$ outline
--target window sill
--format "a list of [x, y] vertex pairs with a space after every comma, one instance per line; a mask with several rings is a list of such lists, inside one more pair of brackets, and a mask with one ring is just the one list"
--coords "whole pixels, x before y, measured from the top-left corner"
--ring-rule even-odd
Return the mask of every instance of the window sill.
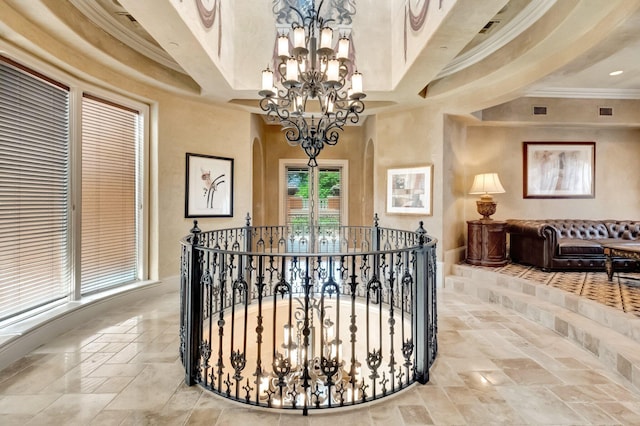
[[4, 368], [41, 345], [61, 334], [94, 317], [100, 312], [126, 303], [177, 290], [179, 286], [179, 277], [175, 276], [161, 281], [145, 281], [133, 283], [87, 296], [78, 301], [62, 302], [39, 314], [0, 328], [0, 370]]

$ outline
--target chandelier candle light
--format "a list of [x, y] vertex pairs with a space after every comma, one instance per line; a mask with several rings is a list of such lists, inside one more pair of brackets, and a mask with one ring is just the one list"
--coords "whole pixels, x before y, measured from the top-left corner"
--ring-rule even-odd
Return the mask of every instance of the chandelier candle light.
[[490, 216], [495, 213], [497, 204], [493, 199], [491, 194], [498, 193], [506, 193], [501, 183], [497, 173], [486, 173], [475, 175], [473, 183], [471, 188], [469, 194], [482, 194], [480, 200], [476, 201], [478, 213], [483, 216], [481, 220], [492, 220]]
[[[349, 121], [355, 125], [359, 120], [359, 115], [364, 111], [362, 74], [358, 72], [350, 61], [351, 41], [347, 35], [341, 34], [334, 46], [334, 31], [328, 24], [333, 20], [323, 18], [320, 14], [323, 2], [322, 0], [317, 9], [311, 8], [305, 16], [298, 9], [291, 7], [299, 17], [299, 22], [293, 22], [288, 33], [281, 33], [277, 40], [277, 51], [278, 59], [275, 72], [268, 68], [262, 71], [262, 85], [260, 106], [271, 120], [279, 120], [289, 144], [293, 146], [300, 145], [309, 158], [308, 165], [313, 168], [317, 166], [316, 158], [325, 145], [335, 145], [339, 138], [339, 133]], [[309, 99], [317, 100], [318, 108], [306, 104]]]

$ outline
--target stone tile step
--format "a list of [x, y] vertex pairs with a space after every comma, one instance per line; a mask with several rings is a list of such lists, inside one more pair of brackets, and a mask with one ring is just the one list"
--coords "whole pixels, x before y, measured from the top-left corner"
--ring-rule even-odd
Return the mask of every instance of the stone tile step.
[[[580, 309], [572, 310], [553, 302], [558, 300], [557, 295], [545, 298], [548, 294], [546, 290], [557, 290], [555, 289], [536, 289], [541, 284], [515, 282], [511, 284], [507, 281], [520, 279], [509, 277], [495, 277], [496, 273], [488, 273], [479, 269], [475, 271], [457, 270], [458, 275], [445, 276], [444, 288], [473, 296], [487, 303], [496, 304], [513, 310], [526, 318], [552, 330], [583, 348], [595, 356], [605, 368], [618, 373], [631, 385], [640, 390], [640, 341], [621, 333], [609, 326], [582, 314]], [[612, 315], [618, 322], [619, 312], [604, 312], [595, 317], [610, 320]], [[604, 305], [590, 308], [597, 311], [616, 311]], [[633, 315], [621, 313], [630, 320], [636, 319]]]
[[[640, 343], [640, 318], [635, 315], [627, 313], [620, 309], [616, 309], [594, 300], [589, 299], [567, 291], [522, 278], [497, 273], [487, 268], [481, 268], [463, 264], [453, 266], [453, 276], [467, 277], [483, 283], [530, 295], [581, 315], [615, 331], [635, 341]], [[607, 283], [605, 285], [612, 285]]]

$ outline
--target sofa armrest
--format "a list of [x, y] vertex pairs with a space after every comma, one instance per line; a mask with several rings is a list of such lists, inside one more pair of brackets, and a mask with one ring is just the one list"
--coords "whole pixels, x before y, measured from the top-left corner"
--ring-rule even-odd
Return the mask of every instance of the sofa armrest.
[[550, 225], [545, 221], [537, 220], [524, 220], [508, 219], [506, 228], [507, 232], [514, 234], [520, 234], [532, 237], [540, 237], [544, 238], [549, 236], [552, 231], [558, 232], [554, 226]]
[[557, 245], [559, 230], [545, 221], [538, 220], [519, 220], [511, 219], [507, 221], [507, 231], [510, 236], [510, 242], [509, 249], [511, 260], [515, 262], [528, 264], [539, 267], [545, 270], [552, 267], [552, 260], [557, 249]]

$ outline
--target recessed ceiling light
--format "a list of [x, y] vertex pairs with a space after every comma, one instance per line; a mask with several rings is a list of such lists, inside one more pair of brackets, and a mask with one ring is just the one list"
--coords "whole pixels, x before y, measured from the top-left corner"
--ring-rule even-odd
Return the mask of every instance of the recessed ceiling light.
[[619, 75], [623, 73], [623, 70], [616, 70], [618, 71], [614, 71], [608, 74], [611, 76], [615, 76]]

